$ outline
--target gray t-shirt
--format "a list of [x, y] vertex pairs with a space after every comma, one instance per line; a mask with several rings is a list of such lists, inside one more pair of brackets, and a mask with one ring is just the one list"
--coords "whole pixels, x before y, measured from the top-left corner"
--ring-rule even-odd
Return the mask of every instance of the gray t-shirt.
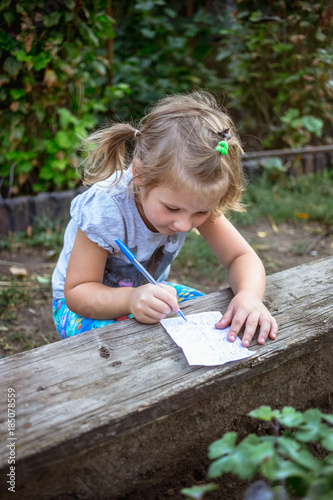
[[131, 166], [123, 175], [116, 185], [111, 185], [119, 173], [115, 173], [107, 180], [93, 185], [86, 191], [75, 198], [71, 205], [71, 219], [66, 229], [64, 237], [64, 245], [52, 277], [53, 297], [59, 299], [64, 297], [64, 285], [69, 260], [77, 232], [78, 227], [86, 234], [88, 238], [109, 252], [104, 272], [103, 283], [108, 286], [113, 287], [132, 286], [137, 287], [147, 282], [140, 272], [128, 261], [114, 241], [118, 238], [123, 241], [141, 263], [157, 281], [166, 279], [172, 262], [179, 252], [185, 240], [187, 233], [181, 232], [171, 235], [165, 235], [148, 230], [137, 209], [133, 193], [132, 180], [132, 171]]

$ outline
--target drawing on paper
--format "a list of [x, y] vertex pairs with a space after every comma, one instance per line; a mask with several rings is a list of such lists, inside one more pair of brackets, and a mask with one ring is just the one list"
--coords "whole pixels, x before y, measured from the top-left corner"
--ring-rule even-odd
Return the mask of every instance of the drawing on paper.
[[215, 325], [223, 315], [217, 311], [210, 311], [186, 316], [189, 321], [185, 322], [179, 317], [169, 318], [161, 320], [162, 325], [177, 345], [182, 348], [185, 356], [190, 365], [201, 365], [208, 366], [221, 365], [231, 361], [243, 359], [253, 355], [256, 351], [251, 351], [241, 345], [241, 340], [237, 337], [235, 342], [230, 342], [227, 337], [229, 331], [229, 327], [222, 329], [215, 329]]

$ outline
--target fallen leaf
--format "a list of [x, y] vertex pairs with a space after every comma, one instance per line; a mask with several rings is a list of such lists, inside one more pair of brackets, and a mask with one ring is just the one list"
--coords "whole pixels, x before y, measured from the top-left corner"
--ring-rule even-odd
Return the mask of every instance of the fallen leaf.
[[10, 346], [7, 342], [3, 348], [5, 350], [18, 350], [18, 348], [13, 346]]
[[303, 213], [295, 212], [295, 216], [298, 218], [303, 219], [307, 219], [309, 218], [309, 214], [307, 213]]
[[267, 216], [267, 217], [270, 223], [273, 230], [276, 234], [279, 233], [279, 230], [273, 218], [269, 213]]
[[262, 244], [258, 243], [257, 244], [253, 244], [252, 247], [256, 252], [262, 251], [266, 251], [270, 249], [271, 248], [270, 245], [266, 244]]
[[44, 74], [44, 78], [43, 82], [45, 83], [48, 88], [52, 88], [56, 86], [58, 84], [58, 80], [57, 75], [54, 70], [48, 69], [47, 69]]
[[265, 231], [259, 231], [255, 234], [260, 238], [263, 238], [267, 236], [267, 232]]
[[10, 107], [11, 111], [15, 112], [13, 113], [17, 112], [17, 111], [19, 107], [19, 102], [17, 101], [15, 101], [11, 103], [9, 107]]
[[15, 276], [20, 277], [26, 277], [28, 276], [28, 272], [26, 268], [21, 268], [12, 266], [12, 267], [9, 268], [10, 273]]
[[36, 278], [37, 281], [42, 284], [49, 284], [50, 282], [51, 281], [49, 276], [43, 276], [37, 275]]

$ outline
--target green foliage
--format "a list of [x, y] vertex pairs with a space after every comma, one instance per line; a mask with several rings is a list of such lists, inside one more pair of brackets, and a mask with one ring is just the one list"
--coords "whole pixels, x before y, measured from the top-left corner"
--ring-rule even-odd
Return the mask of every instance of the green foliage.
[[333, 14], [328, 4], [303, 1], [255, 2], [255, 11], [250, 0], [238, 0], [236, 10], [231, 10], [222, 2], [182, 2], [140, 0], [118, 1], [98, 0], [83, 2], [68, 1], [44, 2], [40, 0], [5, 0], [0, 3], [0, 121], [0, 185], [3, 197], [72, 188], [80, 181], [74, 168], [80, 161], [77, 150], [79, 143], [94, 127], [102, 125], [110, 118], [117, 121], [137, 119], [144, 114], [148, 105], [167, 93], [186, 92], [194, 88], [206, 88], [220, 96], [225, 94], [225, 103], [235, 116], [242, 134], [258, 136], [264, 147], [299, 146], [319, 142], [324, 134], [331, 141], [333, 81]]
[[[16, 319], [17, 313], [18, 303], [23, 303], [28, 306], [31, 298], [27, 290], [20, 288], [16, 280], [14, 280], [6, 286], [4, 289], [1, 285], [0, 290], [0, 321], [12, 321]], [[2, 277], [0, 274], [0, 281]]]
[[297, 215], [302, 212], [307, 220], [319, 221], [328, 225], [333, 225], [333, 207], [331, 202], [333, 195], [333, 171], [328, 171], [295, 178], [282, 174], [277, 180], [272, 174], [270, 167], [267, 171], [248, 185], [243, 202], [246, 208], [246, 213], [232, 213], [230, 217], [233, 223], [237, 225], [253, 225], [259, 218], [271, 215], [276, 223], [281, 223], [287, 221], [301, 222]]
[[96, 124], [100, 113], [106, 114], [110, 108], [112, 94], [116, 89], [121, 97], [129, 88], [120, 84], [116, 87], [107, 85], [107, 75], [110, 62], [106, 56], [106, 40], [114, 36], [113, 19], [105, 13], [105, 1], [83, 2], [54, 2], [50, 5], [39, 0], [21, 0], [17, 2], [7, 0], [0, 4], [0, 63], [3, 71], [0, 77], [0, 153], [1, 175], [5, 181], [4, 186], [10, 194], [16, 194], [72, 188], [77, 184], [78, 180], [74, 167], [79, 162], [75, 150], [79, 142]]
[[213, 91], [219, 91], [222, 83], [216, 76], [216, 71], [210, 67], [208, 63], [214, 61], [218, 31], [225, 26], [223, 12], [215, 14], [204, 9], [201, 2], [194, 2], [194, 13], [188, 13], [185, 8], [186, 2], [177, 2], [137, 0], [128, 2], [115, 2], [115, 17], [120, 20], [116, 27], [116, 37], [114, 41], [115, 58], [114, 63], [114, 83], [125, 81], [131, 87], [131, 95], [115, 102], [117, 117], [121, 120], [141, 117], [147, 105], [155, 101], [165, 94], [186, 92], [193, 88], [208, 88]]
[[213, 491], [217, 489], [218, 489], [218, 485], [211, 483], [200, 486], [194, 486], [189, 488], [185, 488], [180, 491], [185, 495], [187, 500], [193, 499], [200, 500], [206, 492]]
[[191, 231], [187, 236], [186, 240], [179, 254], [172, 265], [172, 280], [186, 281], [190, 286], [204, 290], [204, 284], [206, 280], [210, 287], [214, 285], [218, 288], [219, 284], [226, 279], [226, 272], [200, 234], [196, 231]]
[[2, 188], [4, 195], [26, 194], [72, 188], [79, 182], [74, 168], [80, 160], [76, 152], [80, 141], [98, 124], [104, 124], [107, 118], [121, 120], [141, 117], [147, 105], [166, 93], [187, 91], [193, 86], [206, 86], [217, 89], [219, 84], [214, 71], [206, 67], [205, 62], [211, 55], [214, 45], [214, 38], [223, 25], [220, 19], [216, 24], [216, 17], [195, 5], [195, 13], [186, 12], [185, 3], [139, 0], [112, 2], [114, 19], [110, 14], [111, 3], [106, 0], [83, 2], [74, 1], [45, 3], [38, 0], [16, 2], [8, 0], [0, 4], [0, 62], [3, 71], [0, 77], [0, 117], [2, 124], [0, 135], [0, 153]]
[[[308, 500], [328, 500], [332, 498], [333, 488], [333, 414], [324, 414], [318, 409], [308, 409], [304, 413], [296, 411], [293, 407], [285, 407], [281, 410], [273, 410], [266, 405], [250, 412], [249, 416], [272, 423], [273, 435], [259, 436], [255, 434], [249, 434], [241, 441], [237, 443], [238, 437], [236, 432], [228, 432], [222, 438], [210, 444], [208, 456], [213, 461], [208, 470], [208, 477], [217, 478], [228, 472], [236, 475], [242, 479], [251, 480], [258, 473], [268, 481], [266, 485], [266, 498], [273, 500], [295, 498], [302, 498]], [[310, 443], [316, 443], [316, 453], [320, 453], [321, 459], [314, 456], [309, 447]], [[202, 498], [205, 491], [204, 486], [201, 495], [193, 498]]]
[[45, 217], [46, 218], [39, 219], [35, 218], [34, 224], [29, 232], [12, 232], [6, 237], [1, 238], [0, 243], [0, 249], [9, 249], [13, 252], [18, 252], [21, 248], [38, 247], [49, 249], [49, 253], [48, 256], [50, 259], [60, 254], [60, 252], [63, 246], [63, 242], [64, 234], [67, 223], [67, 221], [59, 220], [51, 220]]
[[331, 7], [326, 2], [316, 3], [300, 0], [289, 2], [283, 0], [268, 3], [261, 1], [255, 3], [257, 11], [253, 9], [253, 3], [248, 0], [238, 0], [236, 10], [229, 12], [229, 27], [221, 31], [222, 38], [217, 58], [223, 65], [224, 87], [227, 97], [227, 105], [239, 115], [241, 129], [248, 134], [253, 134], [261, 139], [264, 147], [297, 147], [317, 142], [324, 132], [331, 138], [330, 130], [333, 122], [332, 98], [333, 94], [333, 46], [333, 16]]

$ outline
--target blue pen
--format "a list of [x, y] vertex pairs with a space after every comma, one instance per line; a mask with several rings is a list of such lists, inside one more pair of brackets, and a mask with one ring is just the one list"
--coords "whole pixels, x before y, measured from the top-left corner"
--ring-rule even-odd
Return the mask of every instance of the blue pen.
[[[135, 266], [138, 271], [142, 273], [145, 278], [151, 283], [155, 285], [160, 286], [160, 285], [148, 272], [136, 258], [135, 256], [129, 249], [121, 240], [117, 239], [115, 241], [121, 250], [131, 263]], [[183, 318], [186, 322], [187, 320], [185, 316], [181, 310], [180, 309], [176, 312]]]

